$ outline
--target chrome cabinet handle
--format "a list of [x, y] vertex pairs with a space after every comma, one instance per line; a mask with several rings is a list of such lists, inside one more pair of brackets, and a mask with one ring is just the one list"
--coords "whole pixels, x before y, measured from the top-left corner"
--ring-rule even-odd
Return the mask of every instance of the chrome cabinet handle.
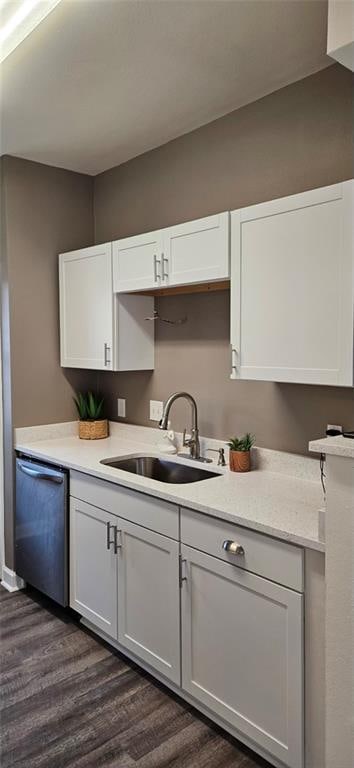
[[[106, 542], [107, 550], [110, 550], [111, 544], [113, 544], [114, 550], [113, 548], [114, 554], [117, 554], [118, 550], [122, 545], [118, 541], [118, 530], [116, 525], [112, 525], [109, 521], [106, 524]], [[113, 541], [111, 538], [111, 527], [113, 531]]]
[[107, 522], [106, 525], [106, 544], [107, 550], [110, 550], [110, 544], [112, 543], [110, 539], [110, 526], [111, 526], [110, 522]]
[[[169, 276], [168, 268], [169, 264], [168, 258], [162, 252], [162, 279], [165, 280], [165, 279], [168, 280]], [[167, 266], [165, 267], [165, 262]]]
[[111, 362], [109, 354], [110, 352], [110, 347], [106, 342], [104, 345], [104, 364], [106, 368]]
[[118, 529], [117, 526], [113, 526], [114, 538], [114, 553], [116, 554], [118, 553], [118, 549], [121, 549], [122, 547], [122, 543], [120, 542], [118, 542], [118, 533], [121, 537], [121, 530]]
[[241, 556], [245, 554], [245, 551], [243, 547], [235, 541], [229, 540], [225, 540], [223, 543], [222, 547], [225, 551], [231, 553], [229, 554], [239, 555]]
[[235, 347], [231, 344], [231, 378], [235, 380], [237, 373], [237, 351]]
[[187, 564], [187, 560], [180, 555], [179, 556], [179, 583], [181, 588], [182, 586], [184, 581], [187, 581], [186, 568]]
[[159, 281], [161, 281], [161, 275], [159, 271], [158, 270], [158, 265], [161, 266], [161, 261], [158, 259], [156, 254], [154, 254], [153, 258], [154, 276], [154, 280], [156, 284]]

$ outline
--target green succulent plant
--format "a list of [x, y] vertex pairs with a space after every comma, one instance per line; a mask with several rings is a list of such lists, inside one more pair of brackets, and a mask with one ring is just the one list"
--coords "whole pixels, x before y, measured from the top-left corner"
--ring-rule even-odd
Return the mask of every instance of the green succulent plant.
[[73, 398], [77, 409], [80, 420], [98, 420], [102, 417], [102, 413], [104, 398], [94, 395], [91, 391], [86, 394], [78, 393], [76, 397]]
[[255, 436], [250, 433], [247, 433], [241, 438], [234, 437], [229, 439], [228, 445], [231, 451], [239, 451], [244, 452], [249, 451], [255, 442]]

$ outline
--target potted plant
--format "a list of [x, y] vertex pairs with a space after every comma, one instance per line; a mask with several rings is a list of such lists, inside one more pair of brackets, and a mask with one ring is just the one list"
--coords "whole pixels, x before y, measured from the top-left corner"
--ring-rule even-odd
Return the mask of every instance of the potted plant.
[[76, 405], [79, 417], [79, 437], [82, 439], [102, 439], [108, 437], [108, 421], [101, 416], [103, 407], [104, 399], [97, 396], [90, 392], [86, 394], [79, 393], [74, 400]]
[[230, 438], [228, 445], [230, 450], [229, 455], [229, 460], [230, 470], [236, 472], [246, 472], [251, 470], [251, 449], [255, 441], [255, 437], [249, 433], [247, 433], [241, 438]]

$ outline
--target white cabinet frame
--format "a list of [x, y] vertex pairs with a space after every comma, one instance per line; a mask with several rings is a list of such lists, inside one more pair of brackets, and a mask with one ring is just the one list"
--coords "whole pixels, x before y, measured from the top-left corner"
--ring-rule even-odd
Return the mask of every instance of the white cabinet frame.
[[129, 237], [113, 242], [113, 286], [116, 293], [127, 293], [137, 291], [163, 289], [168, 287], [228, 280], [230, 276], [230, 216], [228, 211], [187, 222], [160, 230]]
[[220, 281], [229, 279], [230, 273], [229, 238], [229, 213], [225, 212], [170, 227], [164, 230], [164, 251], [162, 260], [163, 272], [163, 278], [167, 285], [173, 286]]
[[171, 539], [119, 518], [120, 542], [118, 558], [118, 639], [119, 643], [175, 683], [180, 685], [180, 642], [179, 543]]
[[[353, 318], [354, 296], [353, 197], [353, 180], [234, 211], [231, 215], [231, 377], [285, 382], [353, 386]], [[296, 248], [291, 258], [292, 242], [289, 238], [291, 227], [301, 243], [305, 243], [309, 274], [297, 271]], [[327, 227], [332, 243], [326, 254], [325, 272], [321, 270], [321, 242], [326, 246], [319, 228]], [[297, 320], [301, 328], [301, 312], [306, 319], [307, 335], [304, 328], [297, 333]], [[284, 291], [280, 287], [280, 276], [276, 271], [276, 264], [281, 266]], [[269, 315], [265, 313], [266, 291], [269, 291]], [[267, 256], [270, 262], [269, 275], [265, 274]], [[331, 339], [326, 337], [324, 326], [329, 328]], [[274, 248], [271, 247], [271, 230], [274, 234]], [[293, 365], [291, 358], [291, 350], [295, 350]], [[311, 285], [317, 288], [311, 295]], [[292, 309], [297, 301], [298, 311]], [[326, 299], [321, 300], [321, 290]]]
[[154, 324], [146, 322], [146, 317], [153, 316], [154, 300], [152, 296], [128, 295], [118, 295], [113, 293], [112, 244], [107, 243], [59, 255], [60, 313], [60, 334], [61, 366], [85, 369], [123, 371], [150, 370], [154, 369]]
[[[303, 768], [303, 595], [187, 546], [182, 545], [181, 551], [184, 568], [181, 608], [182, 632], [182, 688], [223, 719], [247, 738], [291, 768]], [[284, 669], [281, 673], [282, 666], [275, 670], [281, 677], [284, 688], [285, 712], [281, 709], [279, 700], [272, 703], [271, 693], [273, 684], [272, 669], [264, 668], [262, 657], [256, 656], [256, 650], [262, 648], [262, 625], [259, 618], [266, 615], [268, 605], [274, 607], [282, 617], [279, 627], [286, 628], [286, 648], [282, 648]], [[245, 650], [245, 637], [238, 644], [237, 629], [235, 634], [230, 634], [229, 627], [232, 623], [228, 618], [236, 606], [226, 601], [224, 588], [227, 584], [232, 585], [232, 593], [257, 597], [257, 602], [246, 604], [247, 596], [241, 600], [244, 612], [235, 617], [235, 623], [247, 622], [248, 631], [254, 626], [255, 639], [250, 632], [247, 638], [247, 653], [240, 681], [232, 668], [234, 663], [238, 669], [242, 663], [242, 654]], [[219, 682], [217, 691], [213, 691], [214, 669], [218, 663], [223, 666], [227, 678], [234, 683], [236, 695], [230, 694], [230, 685], [225, 686], [225, 693], [219, 692], [223, 684]], [[247, 665], [254, 649], [255, 654], [252, 663], [252, 677], [258, 679], [257, 671], [267, 690], [256, 687], [250, 691], [247, 675]], [[262, 720], [277, 721], [278, 716], [282, 716], [284, 739], [264, 728]], [[195, 584], [194, 571], [199, 572], [199, 584], [203, 584], [203, 576], [208, 574], [214, 583], [214, 595], [205, 587], [200, 591]], [[254, 707], [261, 719], [259, 724], [242, 711], [244, 703], [246, 711], [251, 695], [257, 703]], [[268, 655], [276, 667], [276, 661], [269, 648], [271, 633], [264, 624], [264, 642], [268, 642]], [[204, 624], [210, 611], [210, 633]], [[268, 709], [273, 707], [274, 713], [270, 710], [272, 717], [268, 717]], [[252, 611], [258, 604], [259, 614]], [[213, 604], [219, 617], [213, 615]], [[268, 612], [270, 621], [273, 612]]]
[[113, 290], [117, 293], [121, 293], [160, 288], [163, 282], [162, 267], [163, 237], [162, 230], [137, 235], [122, 239], [113, 242]]
[[114, 529], [117, 524], [117, 519], [110, 513], [75, 498], [71, 497], [70, 502], [70, 606], [88, 620], [113, 639], [117, 639], [118, 599], [118, 568], [117, 555], [114, 545]]
[[111, 243], [103, 244], [62, 254], [59, 257], [60, 319], [60, 334], [61, 366], [100, 370], [113, 370], [113, 328], [112, 251]]

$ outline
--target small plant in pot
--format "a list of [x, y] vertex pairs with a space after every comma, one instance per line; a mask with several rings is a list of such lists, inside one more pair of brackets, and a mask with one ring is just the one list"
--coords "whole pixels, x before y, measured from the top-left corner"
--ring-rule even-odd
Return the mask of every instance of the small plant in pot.
[[89, 440], [106, 438], [108, 435], [108, 420], [102, 417], [104, 399], [97, 396], [90, 392], [86, 394], [79, 393], [74, 400], [76, 405], [79, 417], [79, 438]]
[[230, 438], [228, 445], [230, 450], [229, 455], [229, 460], [230, 470], [236, 472], [246, 472], [251, 470], [251, 449], [255, 441], [255, 437], [249, 433], [247, 433], [241, 438]]

